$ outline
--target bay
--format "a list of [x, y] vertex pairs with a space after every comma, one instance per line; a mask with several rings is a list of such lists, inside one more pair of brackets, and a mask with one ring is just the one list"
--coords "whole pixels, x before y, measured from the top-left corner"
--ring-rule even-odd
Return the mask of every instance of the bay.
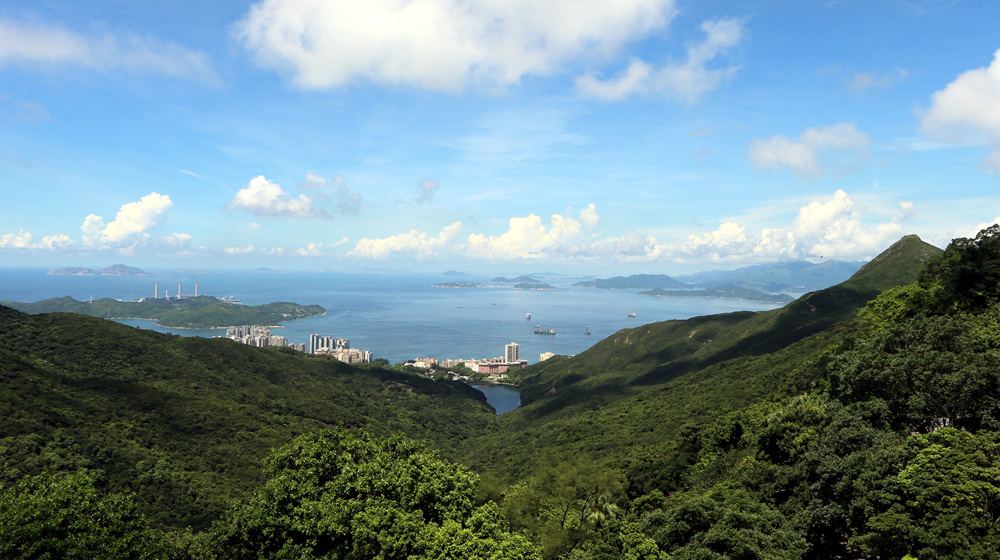
[[[709, 298], [663, 298], [638, 296], [632, 291], [572, 287], [578, 278], [541, 276], [542, 280], [558, 289], [541, 291], [503, 288], [437, 288], [431, 284], [455, 281], [456, 277], [422, 273], [394, 274], [333, 272], [229, 271], [150, 271], [151, 275], [133, 277], [48, 275], [44, 269], [0, 269], [0, 300], [30, 302], [67, 295], [82, 301], [107, 297], [126, 301], [154, 295], [154, 283], [159, 282], [159, 295], [176, 293], [180, 282], [184, 294], [193, 294], [197, 282], [200, 295], [235, 296], [248, 306], [280, 301], [322, 305], [328, 312], [324, 315], [287, 323], [271, 330], [295, 343], [307, 343], [310, 333], [349, 339], [352, 347], [373, 351], [374, 357], [398, 363], [417, 358], [487, 358], [503, 355], [506, 343], [518, 342], [522, 359], [534, 364], [545, 351], [567, 356], [577, 354], [621, 329], [639, 326], [645, 323], [742, 310], [756, 311], [777, 308], [776, 304]], [[224, 336], [224, 330], [166, 329], [150, 321], [135, 320], [122, 323], [185, 336]], [[556, 336], [532, 334], [536, 326], [556, 330]], [[457, 280], [486, 283], [493, 277], [464, 276]]]

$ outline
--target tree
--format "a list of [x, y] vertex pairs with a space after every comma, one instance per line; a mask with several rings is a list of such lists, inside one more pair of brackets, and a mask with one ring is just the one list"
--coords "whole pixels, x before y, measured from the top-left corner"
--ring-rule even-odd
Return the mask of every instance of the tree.
[[1000, 301], [1000, 225], [994, 224], [978, 233], [974, 239], [958, 238], [953, 240], [942, 255], [927, 262], [921, 272], [918, 282], [922, 285], [938, 290], [941, 310], [947, 313], [953, 310], [975, 312], [985, 309]]
[[527, 539], [510, 533], [495, 504], [475, 507], [476, 476], [463, 467], [442, 460], [418, 443], [398, 435], [381, 438], [340, 428], [301, 436], [272, 454], [265, 469], [270, 479], [250, 501], [237, 507], [212, 528], [212, 538], [220, 558], [245, 559], [269, 558], [280, 559], [336, 558], [341, 559], [457, 559], [524, 560], [537, 558], [537, 553]]
[[867, 532], [853, 540], [865, 551], [887, 557], [899, 557], [910, 552], [919, 558], [966, 559], [993, 559], [1000, 548], [1000, 530], [997, 525], [1000, 514], [1000, 441], [1000, 432], [969, 433], [951, 428], [944, 428], [929, 434], [920, 434], [909, 437], [904, 446], [907, 460], [877, 511], [867, 522]]
[[54, 475], [44, 474], [25, 478], [8, 487], [0, 487], [0, 559], [83, 559], [103, 558], [127, 560], [162, 558], [166, 549], [158, 534], [151, 531], [136, 509], [130, 497], [119, 494], [102, 496], [98, 494], [89, 475], [79, 473], [67, 475]]
[[894, 428], [905, 430], [928, 431], [942, 426], [954, 426], [969, 429], [1000, 428], [1000, 350], [991, 314], [976, 317], [960, 314], [952, 316], [916, 317], [877, 332], [854, 343], [853, 347], [840, 353], [831, 363], [831, 393], [845, 403], [882, 399], [889, 407]]
[[508, 494], [504, 503], [505, 514], [517, 527], [530, 534], [541, 543], [544, 556], [548, 558], [558, 557], [570, 552], [605, 524], [619, 516], [621, 512], [616, 502], [622, 495], [622, 481], [619, 473], [590, 461], [580, 460], [572, 463], [563, 463], [546, 466], [526, 482], [515, 486]]

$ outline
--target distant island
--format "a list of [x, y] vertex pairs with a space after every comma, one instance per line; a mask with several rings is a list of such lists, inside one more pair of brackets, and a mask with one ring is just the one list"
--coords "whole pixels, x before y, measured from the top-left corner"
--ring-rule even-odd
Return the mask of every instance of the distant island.
[[514, 278], [508, 278], [502, 276], [493, 278], [490, 283], [499, 283], [522, 284], [537, 284], [542, 283], [535, 278], [528, 276], [518, 276]]
[[787, 294], [770, 294], [756, 290], [730, 285], [726, 285], [716, 288], [679, 290], [672, 290], [656, 289], [638, 293], [637, 295], [663, 297], [693, 297], [735, 299], [757, 302], [772, 303], [788, 303], [796, 299]]
[[557, 289], [549, 284], [538, 282], [523, 282], [514, 285], [513, 287], [514, 289], [531, 290], [552, 290]]
[[626, 277], [618, 276], [612, 278], [581, 281], [573, 284], [576, 287], [585, 287], [605, 289], [675, 289], [691, 288], [692, 286], [670, 276], [664, 275], [639, 274]]
[[96, 270], [82, 267], [69, 267], [52, 270], [47, 272], [47, 274], [54, 275], [93, 275], [116, 276], [145, 276], [150, 274], [140, 269], [122, 264], [115, 264], [100, 270]]
[[324, 314], [327, 310], [317, 305], [304, 306], [296, 303], [278, 302], [255, 306], [245, 306], [227, 302], [211, 296], [202, 296], [178, 299], [149, 298], [139, 301], [122, 301], [106, 298], [83, 302], [67, 296], [28, 303], [4, 301], [0, 304], [31, 314], [69, 312], [109, 319], [143, 319], [154, 320], [163, 327], [183, 329], [211, 329], [242, 325], [276, 326], [280, 323]]
[[514, 279], [510, 279], [503, 277], [499, 277], [495, 278], [488, 283], [482, 283], [463, 281], [459, 281], [439, 283], [432, 284], [432, 287], [449, 288], [497, 288], [512, 287], [515, 289], [540, 290], [552, 290], [557, 289], [550, 285], [525, 276], [520, 276]]

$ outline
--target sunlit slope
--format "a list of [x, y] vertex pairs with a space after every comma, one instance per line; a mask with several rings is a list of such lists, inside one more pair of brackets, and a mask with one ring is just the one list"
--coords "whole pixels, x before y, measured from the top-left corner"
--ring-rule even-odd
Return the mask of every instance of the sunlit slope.
[[257, 349], [224, 339], [191, 338], [160, 334], [74, 313], [28, 315], [0, 306], [0, 466], [0, 484], [43, 471], [68, 472], [84, 469], [97, 473], [100, 481], [112, 491], [135, 491], [141, 512], [157, 524], [174, 527], [201, 527], [261, 482], [260, 461], [273, 447], [284, 445], [295, 435], [326, 426], [344, 425], [384, 434], [401, 431], [451, 455], [462, 440], [495, 427], [495, 415], [480, 392], [459, 383], [437, 382], [397, 372], [346, 365], [330, 358], [309, 356], [284, 349]]
[[509, 477], [527, 472], [540, 460], [585, 454], [626, 467], [667, 457], [676, 448], [678, 431], [687, 423], [700, 424], [713, 418], [720, 410], [737, 409], [786, 388], [810, 383], [811, 369], [825, 349], [851, 331], [859, 308], [883, 290], [913, 281], [923, 261], [942, 251], [913, 236], [906, 236], [861, 269], [848, 281], [804, 296], [782, 308], [765, 312], [738, 312], [657, 323], [622, 330], [575, 357], [559, 357], [525, 368], [519, 378], [524, 406], [502, 416], [502, 430], [479, 441], [469, 460], [476, 466]]

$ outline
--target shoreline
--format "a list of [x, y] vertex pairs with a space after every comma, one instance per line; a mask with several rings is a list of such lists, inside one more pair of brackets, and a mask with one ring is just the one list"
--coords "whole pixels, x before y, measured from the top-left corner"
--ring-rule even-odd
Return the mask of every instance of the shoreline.
[[506, 386], [520, 388], [520, 385], [512, 383], [499, 382], [485, 381], [477, 381], [473, 382], [464, 382], [468, 385], [473, 386], [479, 385], [494, 386]]

